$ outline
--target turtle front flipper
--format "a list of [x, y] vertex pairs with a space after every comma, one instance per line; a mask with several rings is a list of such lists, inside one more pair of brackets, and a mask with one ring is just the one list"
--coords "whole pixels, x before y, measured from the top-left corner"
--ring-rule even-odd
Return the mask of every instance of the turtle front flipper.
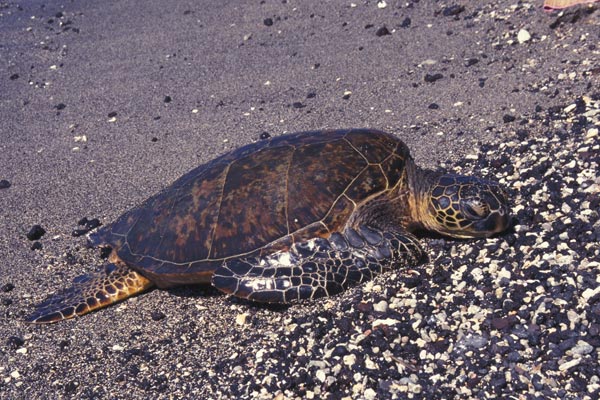
[[74, 279], [73, 286], [62, 291], [52, 295], [43, 302], [36, 306], [36, 311], [25, 320], [30, 323], [52, 323], [82, 315], [110, 305], [142, 292], [154, 286], [152, 282], [121, 262], [107, 264], [100, 272], [80, 276]]
[[382, 232], [362, 225], [357, 230], [348, 229], [341, 233], [334, 233], [327, 239], [318, 238], [295, 244], [287, 251], [281, 251], [262, 257], [250, 257], [227, 261], [215, 271], [211, 283], [220, 290], [235, 296], [259, 302], [278, 303], [288, 303], [305, 299], [311, 299], [336, 294], [354, 285], [371, 279], [382, 272], [396, 266], [415, 265], [423, 258], [424, 253], [415, 236], [405, 232]]

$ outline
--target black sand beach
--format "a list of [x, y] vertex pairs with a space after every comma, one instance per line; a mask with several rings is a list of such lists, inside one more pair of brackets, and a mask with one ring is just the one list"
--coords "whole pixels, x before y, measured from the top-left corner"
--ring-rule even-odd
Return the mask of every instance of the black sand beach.
[[[600, 349], [600, 202], [600, 11], [597, 5], [578, 6], [555, 14], [542, 12], [540, 1], [455, 2], [437, 1], [153, 1], [60, 2], [18, 1], [0, 3], [0, 288], [0, 399], [274, 398], [279, 399], [472, 398], [595, 399], [600, 395], [599, 353]], [[496, 179], [508, 187], [518, 224], [505, 236], [475, 241], [423, 238], [430, 261], [411, 270], [397, 270], [335, 297], [284, 307], [259, 306], [228, 297], [206, 286], [151, 292], [81, 318], [47, 326], [33, 326], [22, 322], [37, 302], [103, 263], [98, 249], [87, 249], [84, 236], [72, 236], [83, 216], [106, 224], [194, 167], [240, 145], [288, 132], [365, 126], [392, 132], [408, 144], [419, 165]], [[29, 240], [26, 235], [35, 224], [46, 230], [39, 240]]]

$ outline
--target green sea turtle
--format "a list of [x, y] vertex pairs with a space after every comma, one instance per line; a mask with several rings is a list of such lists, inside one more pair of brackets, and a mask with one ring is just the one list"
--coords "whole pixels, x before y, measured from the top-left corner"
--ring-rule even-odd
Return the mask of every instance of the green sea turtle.
[[91, 243], [112, 248], [107, 265], [98, 272], [76, 278], [72, 287], [53, 295], [39, 305], [27, 321], [35, 323], [49, 323], [85, 314], [155, 287], [168, 288], [181, 285], [210, 283], [225, 293], [259, 302], [286, 303], [332, 295], [394, 267], [414, 265], [422, 259], [423, 251], [413, 231], [427, 230], [458, 238], [487, 237], [507, 229], [510, 219], [506, 195], [497, 183], [471, 177], [443, 174], [421, 169], [415, 165], [405, 144], [393, 135], [381, 131], [356, 129], [296, 133], [254, 143], [230, 152], [194, 169], [160, 192], [90, 236]]

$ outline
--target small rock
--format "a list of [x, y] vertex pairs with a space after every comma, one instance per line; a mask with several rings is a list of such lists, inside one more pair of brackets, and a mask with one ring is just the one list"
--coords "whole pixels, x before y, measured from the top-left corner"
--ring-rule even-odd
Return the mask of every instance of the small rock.
[[34, 225], [27, 234], [27, 238], [31, 241], [39, 240], [46, 232], [44, 228], [39, 225]]
[[376, 31], [376, 36], [380, 37], [383, 36], [387, 35], [391, 35], [391, 32], [386, 28], [388, 27], [384, 26], [380, 28]]
[[508, 114], [505, 114], [503, 117], [503, 121], [504, 123], [508, 123], [512, 122], [516, 120], [516, 117]]
[[84, 226], [84, 228], [82, 229], [77, 229], [73, 231], [72, 232], [72, 236], [77, 237], [81, 236], [98, 227], [102, 225], [98, 218], [89, 219], [86, 217], [84, 217], [78, 221], [78, 225], [80, 226]]
[[241, 313], [243, 314], [238, 314], [236, 317], [236, 324], [240, 326], [241, 326], [245, 325], [249, 323], [249, 319], [250, 315], [246, 313]]
[[437, 73], [435, 74], [426, 74], [424, 78], [424, 81], [430, 83], [432, 83], [443, 78], [443, 76], [441, 73]]
[[15, 288], [14, 284], [11, 283], [7, 283], [1, 287], [0, 290], [5, 293], [7, 293], [11, 291]]
[[517, 39], [520, 44], [524, 43], [530, 40], [531, 39], [531, 35], [530, 34], [527, 30], [523, 29], [519, 30], [519, 31], [517, 35]]
[[367, 388], [364, 392], [364, 398], [367, 400], [373, 400], [377, 398], [377, 394], [375, 390], [371, 388]]
[[356, 357], [354, 354], [350, 354], [343, 357], [343, 362], [345, 366], [352, 367], [356, 362]]
[[486, 345], [488, 341], [485, 337], [480, 335], [471, 334], [464, 337], [460, 340], [458, 344], [465, 347], [473, 349], [478, 349], [482, 348]]
[[591, 353], [594, 349], [595, 348], [588, 343], [582, 340], [579, 340], [575, 346], [571, 349], [571, 352], [575, 355], [583, 355]]
[[377, 312], [385, 313], [388, 309], [388, 303], [384, 300], [381, 301], [373, 305], [373, 310]]
[[326, 374], [324, 370], [317, 370], [316, 373], [316, 378], [321, 382], [325, 382], [326, 378], [327, 378]]
[[269, 27], [273, 25], [273, 19], [271, 18], [265, 18], [263, 22], [265, 26], [269, 26]]
[[443, 16], [456, 16], [463, 12], [465, 9], [465, 7], [461, 5], [454, 5], [444, 8], [443, 13], [442, 11]]
[[571, 360], [560, 365], [559, 366], [559, 371], [565, 371], [573, 367], [578, 365], [581, 361], [583, 359], [579, 358], [574, 358], [576, 359]]
[[377, 326], [381, 325], [384, 325], [391, 326], [396, 324], [400, 322], [400, 321], [390, 318], [386, 318], [388, 319], [378, 319], [373, 321], [372, 323], [372, 327], [374, 330]]
[[294, 102], [292, 105], [293, 108], [298, 109], [304, 108], [307, 106], [300, 102]]
[[365, 357], [365, 368], [371, 370], [375, 370], [379, 369], [378, 365], [367, 355]]
[[476, 282], [480, 282], [484, 277], [484, 275], [482, 269], [478, 267], [476, 267], [471, 270], [471, 275], [474, 281]]
[[509, 279], [511, 278], [511, 272], [506, 269], [501, 269], [497, 274], [497, 278], [502, 279], [502, 278]]
[[585, 289], [582, 293], [582, 297], [586, 300], [588, 300], [600, 293], [600, 286], [599, 286], [594, 289], [589, 288]]
[[24, 345], [25, 341], [21, 338], [17, 336], [11, 336], [7, 339], [6, 343], [7, 347], [14, 349], [16, 349]]
[[267, 132], [265, 131], [260, 134], [260, 139], [263, 140], [270, 138], [272, 136]]
[[472, 66], [478, 63], [479, 61], [479, 59], [475, 58], [470, 58], [465, 62], [465, 66], [468, 67]]
[[151, 313], [151, 317], [153, 321], [159, 321], [167, 317], [166, 316], [166, 315], [160, 311], [154, 311]]
[[10, 187], [11, 185], [11, 183], [7, 180], [0, 180], [0, 189], [6, 189]]

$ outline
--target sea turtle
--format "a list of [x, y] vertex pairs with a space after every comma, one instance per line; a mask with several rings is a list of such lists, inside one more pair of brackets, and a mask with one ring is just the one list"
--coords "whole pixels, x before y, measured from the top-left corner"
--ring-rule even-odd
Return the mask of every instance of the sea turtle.
[[308, 132], [284, 135], [244, 146], [198, 167], [89, 237], [92, 244], [112, 248], [106, 265], [98, 272], [76, 278], [72, 287], [53, 295], [39, 305], [28, 321], [34, 323], [49, 323], [85, 314], [155, 287], [166, 288], [182, 285], [210, 283], [223, 292], [257, 302], [286, 303], [332, 295], [396, 266], [414, 265], [422, 259], [423, 251], [413, 232], [427, 230], [458, 238], [487, 237], [506, 229], [510, 222], [507, 198], [502, 188], [495, 182], [464, 176], [443, 174], [421, 169], [415, 165], [406, 145], [392, 134], [373, 130], [354, 129]]

